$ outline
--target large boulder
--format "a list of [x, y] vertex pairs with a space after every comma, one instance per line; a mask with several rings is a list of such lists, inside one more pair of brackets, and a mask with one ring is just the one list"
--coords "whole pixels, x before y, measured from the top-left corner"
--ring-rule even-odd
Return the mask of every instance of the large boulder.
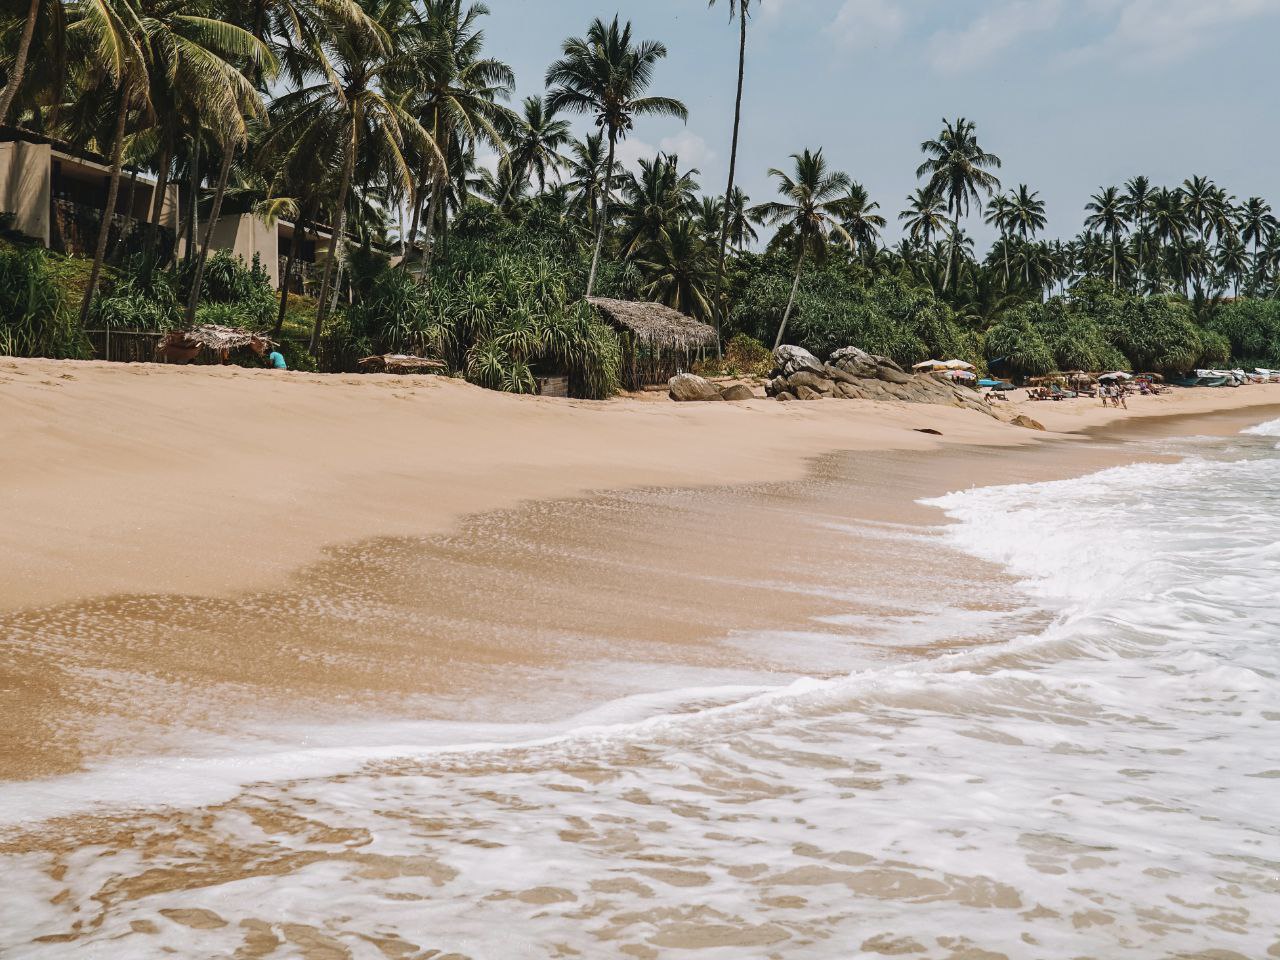
[[821, 376], [825, 374], [824, 364], [808, 351], [800, 347], [789, 345], [781, 345], [774, 350], [773, 354], [774, 360], [781, 375], [788, 378], [798, 372], [806, 371]]
[[802, 384], [794, 388], [796, 397], [800, 400], [818, 400], [823, 399], [823, 394]]
[[876, 376], [876, 369], [878, 365], [875, 357], [856, 347], [850, 346], [834, 351], [829, 358], [830, 365], [856, 377], [863, 378], [871, 378]]
[[876, 366], [876, 374], [877, 378], [888, 383], [902, 385], [912, 383], [914, 379], [913, 375], [906, 374], [895, 366], [883, 365]]
[[678, 402], [721, 401], [722, 397], [715, 385], [705, 378], [690, 373], [682, 373], [671, 378], [669, 382], [669, 394], [671, 399]]
[[754, 399], [755, 395], [751, 388], [742, 384], [737, 384], [723, 388], [720, 392], [722, 399], [726, 401], [742, 401]]
[[835, 389], [832, 381], [824, 376], [807, 370], [803, 370], [790, 375], [787, 379], [790, 389], [794, 390], [802, 386], [821, 394], [830, 394]]

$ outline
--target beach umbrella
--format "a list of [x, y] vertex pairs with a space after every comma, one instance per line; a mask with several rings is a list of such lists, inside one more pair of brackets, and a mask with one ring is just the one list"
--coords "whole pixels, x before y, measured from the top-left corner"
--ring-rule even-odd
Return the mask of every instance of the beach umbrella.
[[916, 364], [911, 368], [914, 370], [944, 368], [948, 365], [942, 361], [938, 360], [927, 360]]
[[973, 364], [957, 359], [953, 359], [941, 364], [946, 368], [952, 370], [960, 370], [965, 371], [975, 369]]

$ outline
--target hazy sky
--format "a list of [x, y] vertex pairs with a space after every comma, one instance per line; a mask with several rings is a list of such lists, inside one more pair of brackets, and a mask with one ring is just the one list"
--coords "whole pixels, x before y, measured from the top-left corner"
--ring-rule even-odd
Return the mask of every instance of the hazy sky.
[[[1176, 184], [1192, 174], [1206, 174], [1237, 196], [1263, 195], [1280, 207], [1280, 135], [1273, 64], [1280, 27], [1280, 0], [755, 0], [750, 29], [739, 181], [755, 202], [774, 196], [767, 168], [787, 165], [789, 153], [822, 146], [831, 163], [865, 184], [891, 221], [889, 240], [897, 238], [896, 216], [915, 181], [920, 142], [939, 131], [941, 118], [964, 116], [976, 122], [981, 144], [1005, 160], [1000, 175], [1007, 188], [1026, 182], [1047, 201], [1051, 235], [1067, 236], [1079, 230], [1087, 197], [1101, 187], [1143, 172], [1159, 184]], [[624, 150], [625, 158], [667, 149], [701, 170], [704, 192], [723, 193], [731, 129], [736, 37], [723, 0], [710, 10], [699, 0], [486, 0], [494, 13], [485, 23], [489, 49], [515, 67], [520, 95], [542, 91], [542, 76], [565, 36], [582, 34], [592, 17], [618, 14], [634, 23], [636, 37], [664, 41], [670, 54], [658, 69], [652, 92], [681, 97], [690, 108], [690, 121], [641, 120]]]

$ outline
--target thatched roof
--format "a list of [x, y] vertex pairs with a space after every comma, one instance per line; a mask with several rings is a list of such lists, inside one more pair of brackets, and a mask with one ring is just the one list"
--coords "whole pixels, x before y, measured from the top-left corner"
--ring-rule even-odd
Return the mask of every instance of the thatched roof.
[[260, 349], [275, 345], [267, 335], [245, 329], [209, 324], [202, 324], [187, 330], [173, 332], [168, 335], [168, 342], [187, 347], [204, 347], [215, 351], [239, 349], [245, 347]]
[[445, 369], [446, 365], [442, 361], [401, 354], [387, 354], [366, 357], [358, 361], [361, 368], [368, 372], [381, 372], [397, 374], [420, 374]]
[[638, 339], [658, 347], [688, 348], [711, 345], [716, 342], [716, 334], [713, 328], [664, 305], [655, 303], [626, 301], [597, 297], [587, 299], [611, 324], [634, 333]]

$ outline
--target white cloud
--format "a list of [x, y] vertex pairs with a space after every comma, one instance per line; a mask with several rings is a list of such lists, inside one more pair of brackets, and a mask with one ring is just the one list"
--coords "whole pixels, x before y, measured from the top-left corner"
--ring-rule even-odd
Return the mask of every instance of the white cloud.
[[640, 159], [651, 159], [659, 153], [678, 155], [681, 170], [698, 167], [705, 174], [708, 166], [716, 159], [716, 154], [702, 137], [691, 131], [681, 131], [675, 135], [662, 138], [657, 145], [635, 138], [629, 138], [620, 142], [616, 149], [616, 159], [625, 169], [634, 169]]
[[835, 33], [846, 44], [857, 47], [868, 47], [891, 44], [902, 34], [906, 18], [896, 0], [845, 0], [831, 25]]
[[1116, 18], [1112, 32], [1099, 44], [1085, 49], [1084, 53], [1099, 52], [1107, 48], [1133, 53], [1148, 61], [1169, 62], [1183, 57], [1214, 37], [1226, 27], [1280, 12], [1280, 0], [1104, 0], [1096, 6], [1107, 7]]
[[1050, 29], [1058, 23], [1063, 10], [1063, 0], [1016, 0], [976, 19], [963, 29], [938, 31], [929, 41], [930, 59], [935, 69], [949, 74], [983, 66], [995, 55], [1010, 47], [1028, 35]]

